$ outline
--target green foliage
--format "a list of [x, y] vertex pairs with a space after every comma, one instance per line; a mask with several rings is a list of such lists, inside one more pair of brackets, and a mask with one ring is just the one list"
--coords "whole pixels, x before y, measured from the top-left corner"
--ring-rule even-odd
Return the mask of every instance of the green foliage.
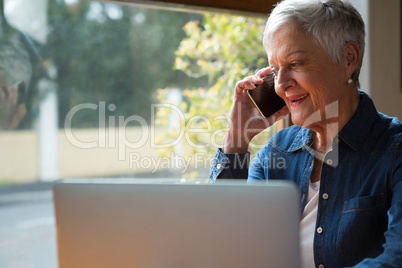
[[[185, 121], [180, 123], [182, 128], [186, 126], [186, 136], [190, 138], [190, 143], [198, 145], [209, 145], [202, 149], [197, 146], [187, 146], [186, 151], [190, 156], [200, 152], [208, 154], [213, 154], [217, 147], [221, 145], [227, 122], [227, 115], [232, 104], [233, 90], [237, 81], [249, 75], [254, 74], [256, 70], [267, 66], [267, 57], [262, 45], [262, 38], [265, 21], [261, 19], [222, 15], [206, 15], [201, 23], [197, 21], [188, 22], [183, 28], [187, 35], [181, 42], [176, 52], [175, 69], [184, 71], [188, 76], [195, 77], [207, 76], [211, 86], [200, 88], [185, 89], [182, 93], [184, 98], [180, 108], [185, 113]], [[166, 112], [161, 109], [157, 115], [159, 126], [167, 126], [169, 121], [161, 119], [167, 116]], [[168, 103], [167, 94], [168, 89], [159, 89], [158, 98], [161, 103]], [[255, 140], [257, 144], [263, 144], [275, 129], [271, 129]], [[177, 134], [166, 131], [160, 135], [160, 142], [172, 139]], [[194, 133], [194, 129], [203, 130], [208, 133]], [[164, 154], [175, 149], [171, 147], [160, 153]], [[210, 120], [205, 120], [201, 116], [206, 117]]]
[[[125, 116], [138, 115], [148, 121], [151, 116], [151, 104], [155, 102], [154, 93], [157, 88], [173, 84], [180, 79], [183, 86], [191, 85], [190, 79], [182, 79], [183, 73], [177, 70], [172, 70], [175, 58], [174, 52], [185, 34], [182, 28], [189, 20], [203, 17], [199, 14], [194, 14], [136, 7], [90, 1], [80, 1], [72, 5], [68, 5], [63, 1], [49, 1], [49, 17], [48, 22], [50, 30], [46, 45], [41, 48], [41, 54], [45, 62], [50, 66], [54, 66], [57, 71], [57, 76], [55, 80], [59, 87], [59, 124], [62, 129], [67, 114], [73, 107], [79, 104], [104, 102], [117, 105], [115, 111], [106, 110], [106, 120], [111, 116]], [[74, 115], [72, 127], [98, 127], [98, 113], [90, 109], [85, 109]], [[116, 17], [110, 16], [107, 10], [111, 8], [120, 12], [120, 16]]]

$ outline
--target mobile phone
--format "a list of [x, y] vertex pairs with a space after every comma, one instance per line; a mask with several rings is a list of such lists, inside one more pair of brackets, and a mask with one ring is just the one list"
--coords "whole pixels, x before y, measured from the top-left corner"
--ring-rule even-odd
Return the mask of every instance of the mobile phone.
[[275, 90], [274, 81], [274, 75], [275, 74], [271, 73], [262, 79], [264, 83], [257, 85], [255, 89], [249, 90], [247, 92], [250, 98], [260, 113], [264, 118], [267, 118], [285, 106], [286, 104], [284, 100], [276, 94]]

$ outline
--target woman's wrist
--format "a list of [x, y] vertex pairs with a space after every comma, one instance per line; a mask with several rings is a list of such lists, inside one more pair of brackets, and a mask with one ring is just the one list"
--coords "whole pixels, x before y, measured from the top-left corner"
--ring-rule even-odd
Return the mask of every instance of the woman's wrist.
[[248, 151], [248, 147], [249, 143], [248, 139], [240, 136], [241, 135], [236, 135], [232, 133], [228, 132], [224, 137], [223, 141], [222, 152], [225, 153], [247, 153]]

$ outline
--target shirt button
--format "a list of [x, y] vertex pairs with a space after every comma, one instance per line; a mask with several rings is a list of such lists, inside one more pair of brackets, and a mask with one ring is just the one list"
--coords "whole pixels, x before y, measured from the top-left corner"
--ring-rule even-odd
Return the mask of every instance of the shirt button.
[[322, 264], [321, 264], [317, 267], [321, 268], [325, 268], [326, 267]]
[[222, 165], [221, 164], [217, 164], [216, 168], [219, 169], [221, 169]]
[[322, 196], [322, 198], [326, 200], [327, 199], [329, 198], [329, 195], [326, 193], [325, 192]]
[[332, 165], [333, 163], [332, 159], [329, 159], [325, 162], [329, 165]]
[[323, 231], [324, 230], [320, 227], [317, 228], [317, 233], [321, 234]]

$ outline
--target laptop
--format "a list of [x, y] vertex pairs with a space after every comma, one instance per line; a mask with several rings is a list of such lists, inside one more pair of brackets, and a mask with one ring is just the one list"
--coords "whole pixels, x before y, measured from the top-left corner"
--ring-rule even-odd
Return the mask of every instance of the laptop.
[[122, 179], [72, 179], [63, 181], [54, 186], [54, 199], [57, 231], [58, 259], [60, 268], [104, 268], [137, 267], [152, 268], [205, 267], [209, 268], [220, 267], [300, 267], [299, 238], [299, 195], [295, 185], [282, 181], [251, 185], [230, 181], [214, 184], [191, 180], [187, 181]]

